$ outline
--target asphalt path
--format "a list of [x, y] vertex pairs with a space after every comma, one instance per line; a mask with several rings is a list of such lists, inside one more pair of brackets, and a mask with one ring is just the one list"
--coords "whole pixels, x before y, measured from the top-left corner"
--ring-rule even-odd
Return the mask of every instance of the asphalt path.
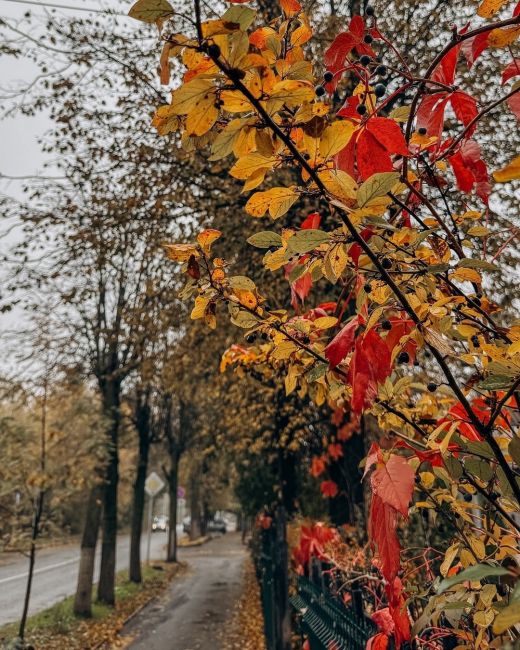
[[[30, 605], [29, 615], [36, 613], [50, 606], [75, 592], [79, 563], [79, 544], [43, 549], [37, 552]], [[28, 559], [21, 555], [9, 555], [0, 556], [0, 625], [18, 620], [21, 615], [27, 579]], [[118, 570], [127, 568], [129, 559], [129, 535], [118, 537], [116, 557]], [[165, 555], [166, 533], [159, 532], [152, 534], [150, 555], [152, 559], [162, 559]], [[146, 534], [142, 541], [141, 557], [145, 559], [146, 549]], [[99, 552], [97, 554], [95, 580], [97, 581], [99, 573]]]
[[181, 559], [188, 562], [188, 568], [173, 580], [167, 591], [159, 600], [153, 601], [125, 626], [123, 632], [129, 650], [221, 650], [227, 647], [226, 634], [236, 604], [242, 593], [244, 564], [247, 554], [239, 533], [229, 533], [200, 547], [183, 549]]

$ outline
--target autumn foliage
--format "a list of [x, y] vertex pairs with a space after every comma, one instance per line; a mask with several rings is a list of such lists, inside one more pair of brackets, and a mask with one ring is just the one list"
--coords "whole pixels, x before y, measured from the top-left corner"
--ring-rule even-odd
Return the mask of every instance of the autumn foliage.
[[[492, 274], [500, 272], [500, 253], [488, 207], [494, 184], [520, 179], [520, 162], [512, 153], [504, 169], [487, 169], [485, 143], [479, 142], [479, 126], [492, 111], [509, 111], [520, 119], [520, 64], [512, 50], [520, 34], [520, 6], [503, 0], [483, 0], [473, 24], [452, 27], [452, 34], [427, 61], [408, 62], [379, 28], [373, 10], [352, 18], [347, 27], [332, 40], [321, 60], [314, 57], [312, 20], [297, 0], [279, 0], [279, 18], [264, 25], [249, 2], [233, 1], [221, 18], [204, 20], [198, 0], [194, 2], [194, 23], [185, 31], [167, 1], [138, 0], [129, 15], [158, 25], [163, 42], [160, 64], [161, 83], [169, 84], [173, 57], [182, 64], [182, 76], [168, 104], [158, 107], [152, 122], [162, 136], [173, 132], [187, 149], [204, 149], [210, 164], [221, 160], [246, 193], [245, 212], [255, 219], [284, 225], [252, 234], [248, 245], [264, 251], [264, 267], [288, 279], [287, 304], [269, 306], [263, 292], [249, 277], [232, 275], [232, 264], [213, 253], [223, 232], [204, 230], [193, 243], [166, 244], [167, 258], [182, 264], [188, 280], [181, 296], [193, 300], [192, 319], [202, 319], [213, 329], [224, 317], [246, 332], [246, 341], [227, 350], [221, 365], [253, 370], [270, 380], [282, 377], [286, 391], [329, 406], [338, 434], [311, 463], [310, 472], [320, 480], [324, 497], [335, 498], [339, 487], [327, 477], [327, 468], [342, 456], [342, 444], [358, 430], [362, 419], [373, 418], [381, 438], [366, 445], [365, 479], [371, 491], [368, 531], [374, 564], [385, 585], [373, 618], [381, 628], [369, 648], [404, 647], [413, 639], [420, 648], [440, 648], [435, 639], [450, 638], [451, 647], [498, 648], [516, 636], [514, 625], [520, 622], [520, 591], [516, 588], [518, 537], [520, 443], [517, 430], [520, 377], [520, 326], [502, 312], [493, 295]], [[494, 101], [486, 103], [471, 94], [467, 81], [478, 59], [499, 54], [505, 62]], [[447, 536], [441, 548], [402, 546], [402, 523], [413, 519], [429, 527], [443, 526]], [[337, 530], [307, 528], [297, 554], [300, 565], [341, 540]], [[319, 299], [325, 284], [338, 297], [331, 303]]]

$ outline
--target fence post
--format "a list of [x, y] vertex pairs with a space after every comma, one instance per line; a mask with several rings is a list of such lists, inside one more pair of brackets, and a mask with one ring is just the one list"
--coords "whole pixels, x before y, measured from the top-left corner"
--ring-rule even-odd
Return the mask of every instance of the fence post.
[[286, 532], [286, 515], [284, 506], [280, 503], [275, 510], [275, 527], [274, 550], [275, 569], [274, 574], [275, 600], [276, 639], [275, 646], [276, 650], [290, 650], [291, 646], [291, 613], [289, 603], [288, 551], [287, 537]]

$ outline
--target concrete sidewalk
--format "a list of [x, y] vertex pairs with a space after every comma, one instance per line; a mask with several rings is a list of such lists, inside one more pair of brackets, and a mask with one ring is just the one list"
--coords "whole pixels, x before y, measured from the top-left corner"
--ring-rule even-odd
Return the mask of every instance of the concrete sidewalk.
[[122, 632], [122, 636], [128, 638], [129, 643], [126, 647], [132, 650], [217, 650], [225, 647], [224, 637], [234, 608], [242, 593], [244, 565], [247, 554], [246, 548], [241, 544], [240, 534], [230, 533], [199, 547], [183, 550], [182, 559], [190, 564], [187, 572], [174, 581], [161, 599], [151, 603], [132, 619]]

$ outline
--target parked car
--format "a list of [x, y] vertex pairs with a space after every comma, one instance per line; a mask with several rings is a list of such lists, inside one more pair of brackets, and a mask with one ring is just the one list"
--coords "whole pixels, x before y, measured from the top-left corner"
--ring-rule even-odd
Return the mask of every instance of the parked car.
[[152, 527], [152, 532], [167, 531], [169, 522], [169, 518], [165, 515], [160, 515], [153, 518]]
[[[218, 518], [207, 521], [206, 532], [209, 533], [218, 533], [225, 534], [227, 531], [227, 526], [225, 520]], [[183, 530], [186, 534], [190, 534], [191, 524], [191, 517], [185, 517], [183, 521]]]

